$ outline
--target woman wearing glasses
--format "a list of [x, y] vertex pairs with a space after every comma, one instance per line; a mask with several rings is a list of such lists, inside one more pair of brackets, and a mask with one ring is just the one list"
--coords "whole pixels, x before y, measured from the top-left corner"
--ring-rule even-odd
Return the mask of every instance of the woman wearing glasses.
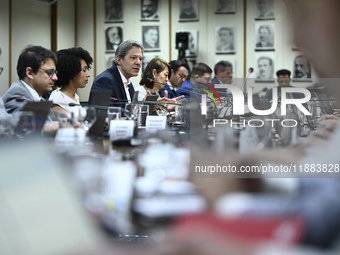
[[59, 50], [57, 53], [58, 62], [56, 67], [58, 71], [58, 80], [54, 83], [58, 88], [51, 93], [49, 100], [53, 102], [53, 110], [58, 117], [58, 111], [68, 111], [76, 113], [78, 109], [79, 103], [79, 97], [76, 93], [77, 89], [86, 87], [90, 74], [89, 70], [93, 62], [92, 58], [88, 52], [80, 47], [74, 47], [67, 49]]

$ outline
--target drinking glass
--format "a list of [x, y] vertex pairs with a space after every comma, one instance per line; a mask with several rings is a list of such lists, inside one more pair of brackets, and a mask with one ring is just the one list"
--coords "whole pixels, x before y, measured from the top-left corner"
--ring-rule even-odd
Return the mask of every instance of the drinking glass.
[[80, 124], [87, 133], [88, 131], [95, 122], [97, 118], [96, 117], [96, 111], [95, 107], [90, 106], [86, 106], [79, 109], [79, 120]]
[[74, 128], [74, 114], [73, 112], [65, 111], [59, 111], [58, 114], [59, 128]]
[[138, 116], [139, 110], [138, 104], [132, 103], [128, 103], [126, 104], [125, 105], [125, 116], [130, 120], [137, 120]]
[[166, 116], [168, 112], [167, 106], [168, 106], [167, 104], [163, 105], [164, 104], [157, 104], [156, 107], [156, 114], [159, 116]]
[[183, 115], [183, 106], [181, 105], [176, 105], [175, 108], [175, 118], [174, 125], [180, 125], [184, 124]]
[[138, 122], [138, 127], [141, 128], [145, 128], [146, 124], [146, 119], [149, 114], [149, 105], [139, 105], [139, 109]]
[[121, 119], [121, 107], [108, 107], [108, 112], [107, 110], [108, 116], [108, 118], [109, 124], [111, 120], [117, 120]]

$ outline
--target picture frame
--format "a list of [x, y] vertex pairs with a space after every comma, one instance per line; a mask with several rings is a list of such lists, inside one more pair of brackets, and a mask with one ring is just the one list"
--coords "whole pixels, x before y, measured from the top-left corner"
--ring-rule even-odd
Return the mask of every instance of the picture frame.
[[271, 23], [268, 22], [264, 23], [255, 23], [255, 51], [274, 51], [275, 49], [275, 27], [274, 23]]
[[275, 54], [272, 54], [269, 53], [265, 54], [255, 54], [255, 61], [256, 69], [255, 67], [256, 75], [255, 82], [275, 82]]
[[118, 47], [123, 41], [123, 28], [119, 26], [110, 26], [105, 28], [105, 35], [106, 49], [106, 53], [115, 53], [115, 52]]
[[186, 22], [199, 21], [199, 9], [198, 0], [178, 0], [179, 6], [179, 22]]
[[105, 23], [119, 23], [123, 22], [123, 0], [105, 0]]
[[311, 64], [305, 57], [300, 54], [299, 54], [295, 56], [293, 60], [292, 67], [293, 72], [292, 73], [292, 80], [295, 82], [311, 82], [312, 80], [312, 68]]
[[254, 1], [255, 5], [255, 20], [275, 20], [275, 1], [273, 0], [256, 0]]
[[216, 54], [234, 54], [236, 53], [235, 34], [235, 27], [215, 27], [215, 50]]
[[140, 9], [141, 16], [140, 20], [143, 21], [159, 21], [159, 0], [141, 0], [141, 11]]
[[113, 64], [113, 60], [115, 60], [115, 55], [110, 54], [110, 55], [105, 56], [105, 64], [106, 68], [110, 68]]
[[215, 14], [235, 14], [236, 12], [236, 0], [215, 0]]
[[160, 44], [159, 29], [160, 31], [159, 25], [150, 25], [146, 26], [142, 26], [142, 39], [144, 50], [147, 52], [160, 51]]

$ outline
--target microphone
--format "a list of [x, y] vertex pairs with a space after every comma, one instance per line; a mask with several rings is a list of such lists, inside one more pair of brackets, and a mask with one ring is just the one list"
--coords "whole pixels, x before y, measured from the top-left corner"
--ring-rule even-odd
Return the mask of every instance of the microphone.
[[125, 99], [120, 99], [112, 97], [110, 97], [110, 101], [113, 102], [129, 102], [129, 100]]
[[15, 100], [18, 102], [22, 102], [26, 101], [25, 98], [19, 97], [18, 96]]
[[73, 103], [69, 103], [68, 106], [73, 107], [78, 106], [82, 106], [79, 104]]
[[147, 78], [147, 81], [151, 82], [150, 83], [154, 82], [152, 83], [157, 83], [165, 86], [166, 85], [168, 84], [164, 83], [158, 82], [150, 78]]
[[248, 73], [244, 80], [243, 85], [243, 90], [245, 94], [246, 91], [246, 82], [250, 75], [254, 72], [254, 68], [250, 67], [248, 70]]

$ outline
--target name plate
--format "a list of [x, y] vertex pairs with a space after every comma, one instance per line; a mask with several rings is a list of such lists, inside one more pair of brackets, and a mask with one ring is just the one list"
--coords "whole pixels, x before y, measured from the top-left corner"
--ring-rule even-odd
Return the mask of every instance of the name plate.
[[132, 137], [133, 136], [134, 126], [134, 121], [132, 120], [111, 120], [110, 123], [110, 128], [109, 132], [110, 136], [110, 140], [128, 139]]
[[167, 120], [166, 116], [147, 116], [146, 121], [146, 131], [149, 132], [156, 132], [159, 130], [164, 130], [166, 127], [166, 120]]

